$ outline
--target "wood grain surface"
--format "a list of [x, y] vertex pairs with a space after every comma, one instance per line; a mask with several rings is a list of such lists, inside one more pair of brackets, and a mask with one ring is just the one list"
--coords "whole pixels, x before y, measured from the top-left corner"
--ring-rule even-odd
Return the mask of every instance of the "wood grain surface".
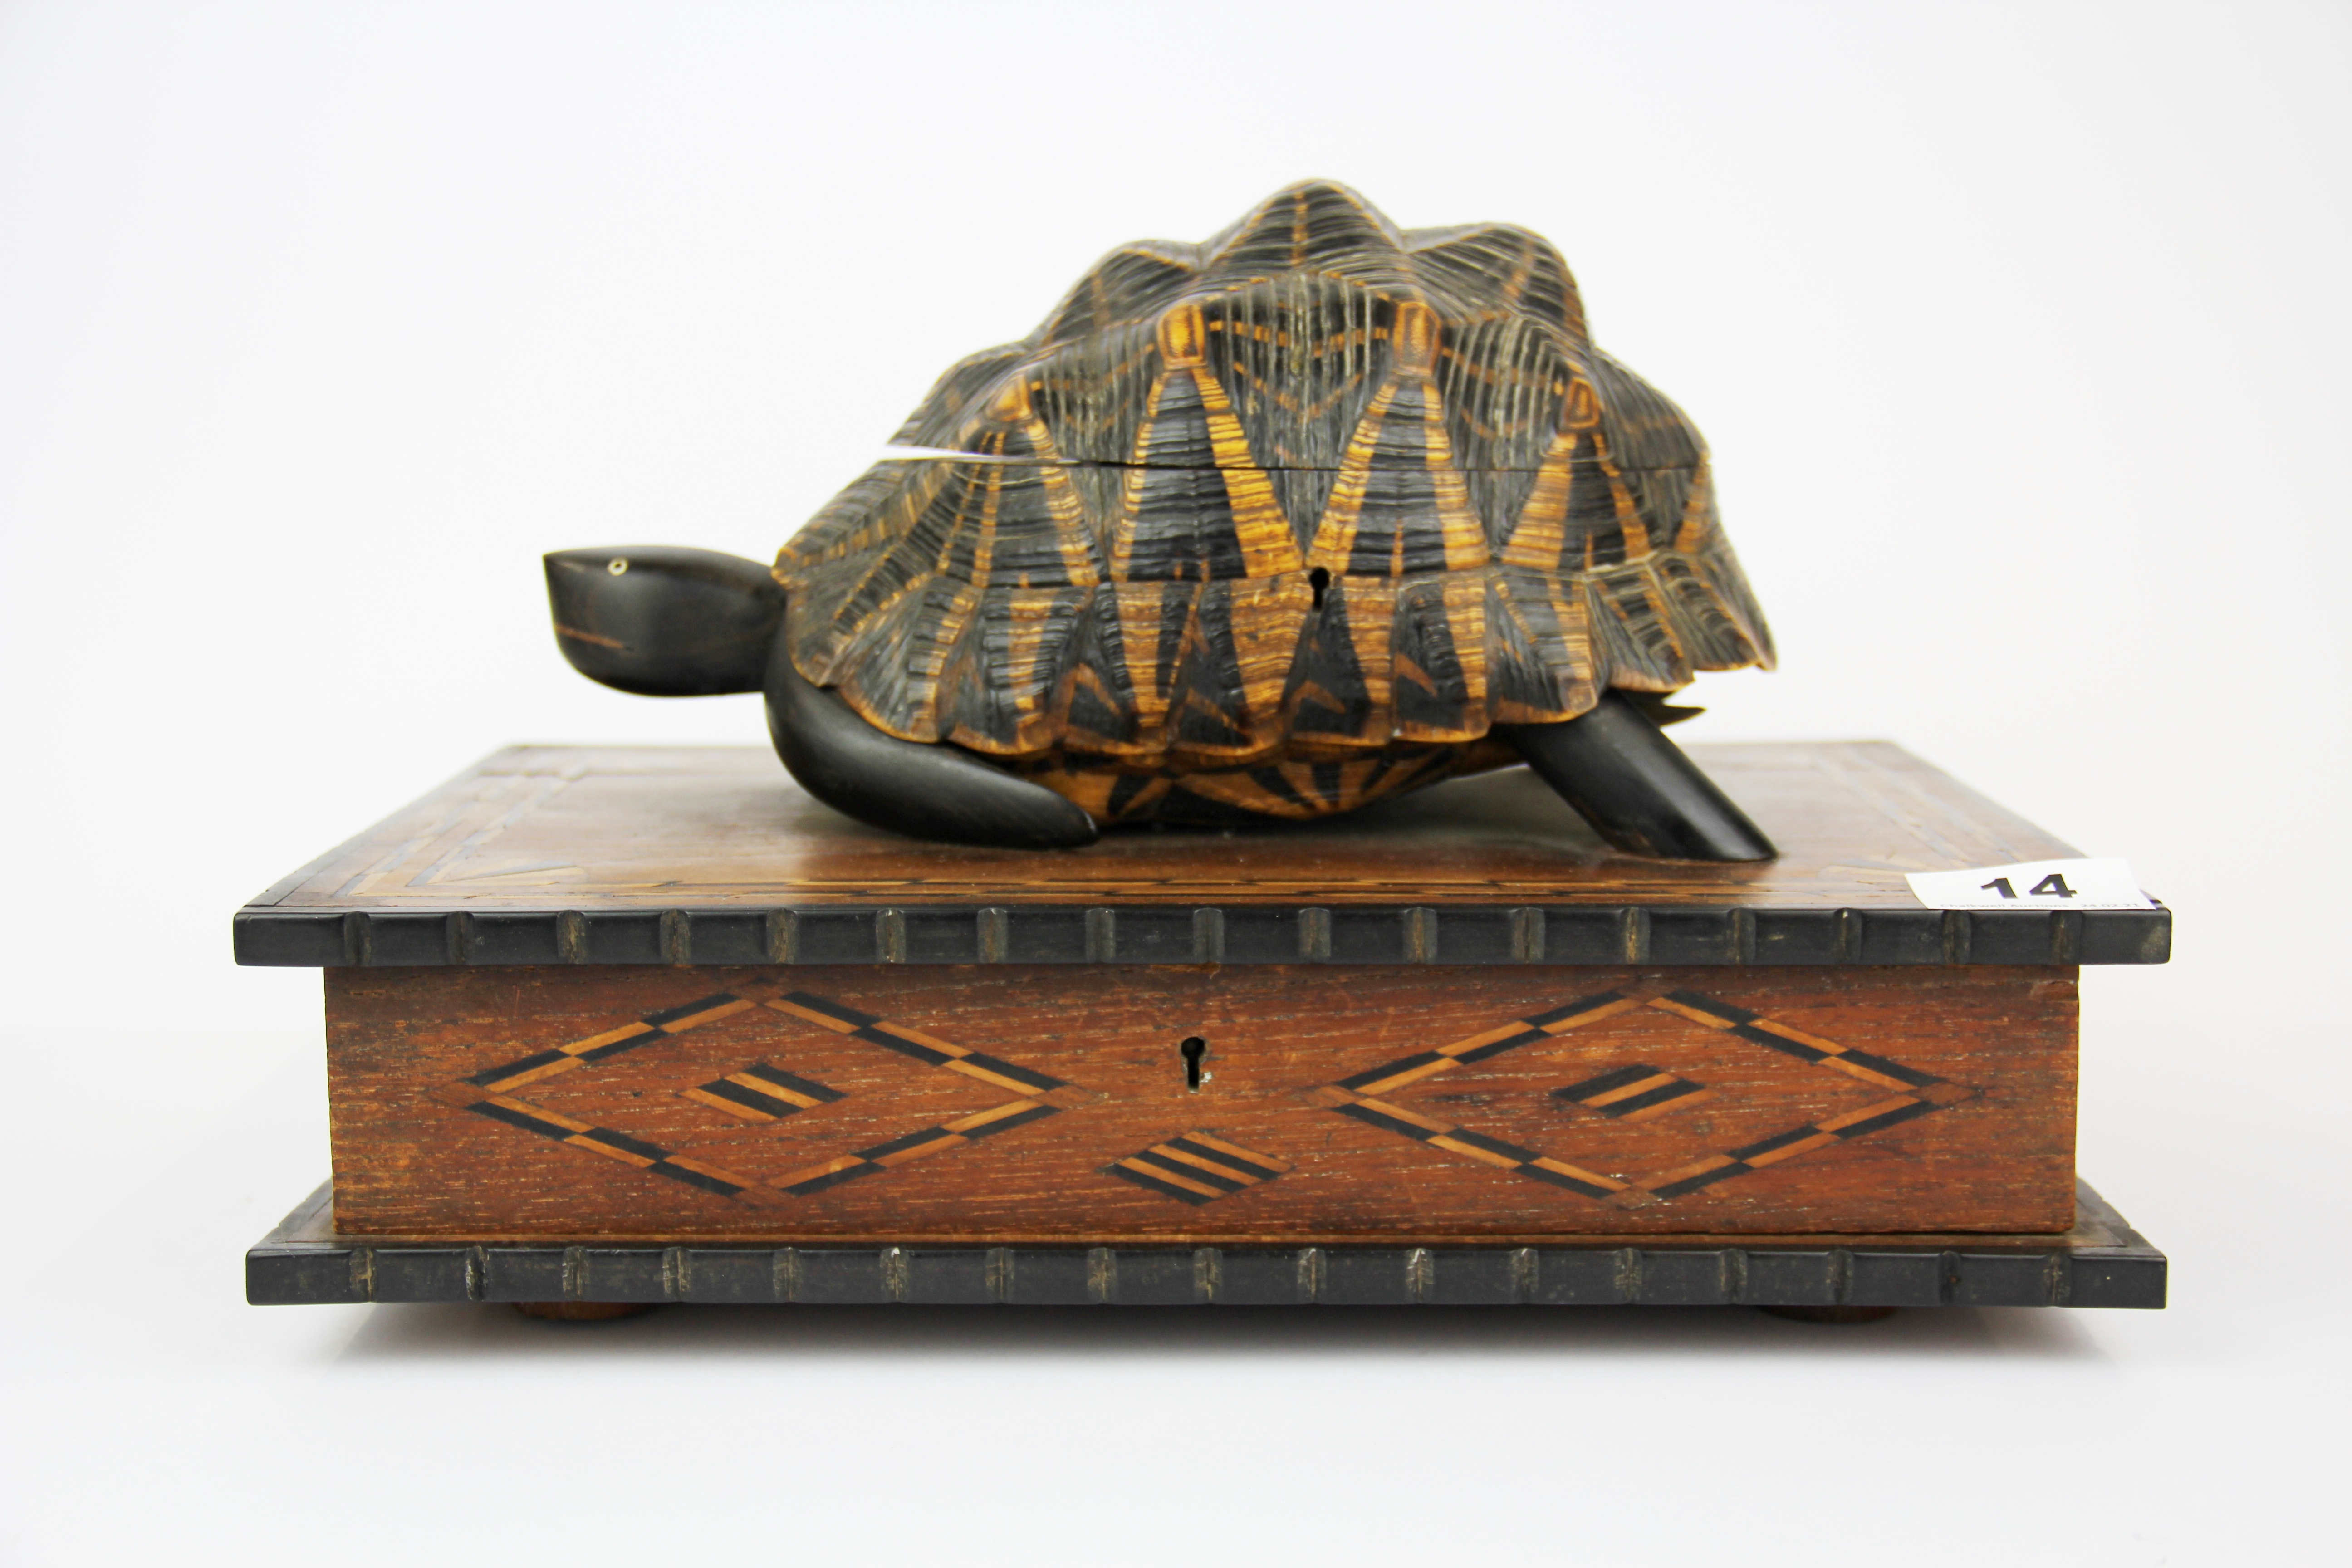
[[[785, 969], [646, 967], [330, 970], [326, 981], [338, 1228], [349, 1234], [494, 1237], [594, 1234], [762, 1239], [1248, 1242], [1530, 1241], [1557, 1237], [2063, 1231], [2073, 1221], [2075, 989], [2072, 969], [2036, 967], [1705, 969], [859, 965]], [[1203, 1042], [1199, 1087], [1188, 1083], [1185, 1040]]]
[[509, 747], [268, 889], [249, 911], [550, 910], [889, 904], [908, 907], [1087, 903], [1584, 904], [1918, 910], [1902, 874], [2073, 855], [2069, 847], [1889, 743], [1696, 745], [1691, 753], [1783, 850], [1779, 860], [1749, 864], [1663, 862], [1615, 853], [1524, 767], [1446, 783], [1329, 821], [1231, 829], [1124, 828], [1081, 850], [983, 849], [916, 841], [853, 822], [806, 796], [765, 748]]

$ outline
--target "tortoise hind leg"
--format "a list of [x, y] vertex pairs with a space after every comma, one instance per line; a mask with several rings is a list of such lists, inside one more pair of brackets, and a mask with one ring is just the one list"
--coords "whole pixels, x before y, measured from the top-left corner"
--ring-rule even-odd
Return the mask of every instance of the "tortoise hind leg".
[[1633, 854], [1685, 860], [1749, 861], [1773, 858], [1778, 851], [1766, 837], [1633, 701], [1611, 690], [1586, 714], [1558, 724], [1496, 726], [1496, 732], [1515, 747], [1528, 763], [1612, 845]]
[[1060, 795], [1002, 771], [954, 747], [908, 742], [872, 727], [836, 695], [812, 685], [793, 667], [783, 638], [776, 638], [764, 686], [772, 740], [789, 772], [811, 795], [859, 821], [915, 837], [1007, 847], [1059, 848], [1082, 847], [1095, 841], [1098, 831], [1087, 811]]

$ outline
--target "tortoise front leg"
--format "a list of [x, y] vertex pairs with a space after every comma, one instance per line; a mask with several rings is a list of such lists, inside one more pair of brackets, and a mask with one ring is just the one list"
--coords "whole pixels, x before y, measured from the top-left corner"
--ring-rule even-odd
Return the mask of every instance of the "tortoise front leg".
[[1494, 731], [1515, 747], [1531, 768], [1612, 846], [1635, 854], [1684, 860], [1748, 861], [1773, 858], [1778, 850], [1753, 823], [1631, 700], [1609, 690], [1590, 712], [1564, 722], [1538, 725], [1496, 725]]
[[1006, 847], [1063, 849], [1095, 842], [1098, 830], [1087, 812], [1066, 797], [998, 769], [950, 744], [919, 744], [893, 737], [870, 725], [836, 695], [814, 686], [794, 669], [784, 637], [779, 637], [770, 658], [765, 691], [772, 740], [789, 772], [812, 795], [858, 821], [915, 837]]

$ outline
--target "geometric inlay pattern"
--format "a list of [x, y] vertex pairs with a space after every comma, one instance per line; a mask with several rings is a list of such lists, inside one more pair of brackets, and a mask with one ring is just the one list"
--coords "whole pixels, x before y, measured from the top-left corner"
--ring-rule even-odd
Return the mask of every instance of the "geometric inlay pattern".
[[772, 1121], [845, 1098], [843, 1092], [761, 1061], [707, 1084], [683, 1091], [686, 1098], [737, 1116], [755, 1121]]
[[1637, 1121], [1689, 1107], [1713, 1096], [1703, 1085], [1647, 1065], [1636, 1064], [1614, 1069], [1552, 1091], [1553, 1097], [1614, 1120]]
[[[435, 1100], [718, 1195], [756, 1203], [773, 1201], [777, 1194], [804, 1195], [918, 1159], [961, 1148], [1056, 1113], [1047, 1097], [1070, 1086], [1061, 1080], [806, 992], [787, 992], [778, 985], [749, 985], [642, 1016], [621, 1026], [478, 1073], [435, 1091]], [[1013, 1100], [763, 1182], [621, 1131], [579, 1121], [515, 1095], [514, 1090], [597, 1064], [662, 1039], [750, 1012], [756, 1007], [772, 1009], [990, 1086], [1014, 1091]], [[845, 1098], [838, 1090], [763, 1062], [684, 1092], [685, 1097], [750, 1120], [772, 1121]]]
[[[1623, 1207], [1667, 1201], [1824, 1147], [1879, 1132], [1969, 1098], [1970, 1090], [1880, 1056], [1860, 1051], [1692, 991], [1645, 983], [1608, 991], [1356, 1074], [1316, 1091], [1315, 1100], [1340, 1114], [1441, 1150]], [[1383, 1097], [1412, 1084], [1549, 1037], [1618, 1017], [1642, 1007], [1655, 1008], [1868, 1085], [1902, 1091], [1859, 1109], [1801, 1124], [1670, 1170], [1626, 1181], [1397, 1105]], [[1637, 1065], [1555, 1090], [1556, 1096], [1602, 1112], [1640, 1100], [1659, 1112], [1696, 1099], [1698, 1085]]]
[[1105, 1168], [1107, 1173], [1195, 1206], [1271, 1180], [1294, 1168], [1289, 1164], [1196, 1130], [1176, 1136]]

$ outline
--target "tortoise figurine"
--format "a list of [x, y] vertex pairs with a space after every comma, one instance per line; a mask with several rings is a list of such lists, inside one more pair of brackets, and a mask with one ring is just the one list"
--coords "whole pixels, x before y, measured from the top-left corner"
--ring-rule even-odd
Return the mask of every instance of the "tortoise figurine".
[[559, 647], [580, 671], [620, 689], [663, 696], [764, 690], [775, 749], [810, 794], [863, 822], [925, 838], [1036, 848], [1085, 846], [1103, 825], [1318, 818], [1451, 777], [1525, 762], [1614, 846], [1639, 855], [1748, 861], [1775, 853], [1762, 833], [1660, 731], [1661, 699], [1703, 671], [1771, 665], [1769, 634], [1719, 524], [1704, 443], [1678, 407], [1590, 343], [1577, 286], [1548, 241], [1504, 224], [1402, 231], [1349, 188], [1316, 181], [1281, 191], [1205, 245], [1138, 242], [1104, 258], [1031, 337], [970, 356], [945, 373], [895, 439], [929, 454], [884, 459], [850, 485], [784, 546], [774, 565], [674, 546], [565, 551], [545, 558]]

